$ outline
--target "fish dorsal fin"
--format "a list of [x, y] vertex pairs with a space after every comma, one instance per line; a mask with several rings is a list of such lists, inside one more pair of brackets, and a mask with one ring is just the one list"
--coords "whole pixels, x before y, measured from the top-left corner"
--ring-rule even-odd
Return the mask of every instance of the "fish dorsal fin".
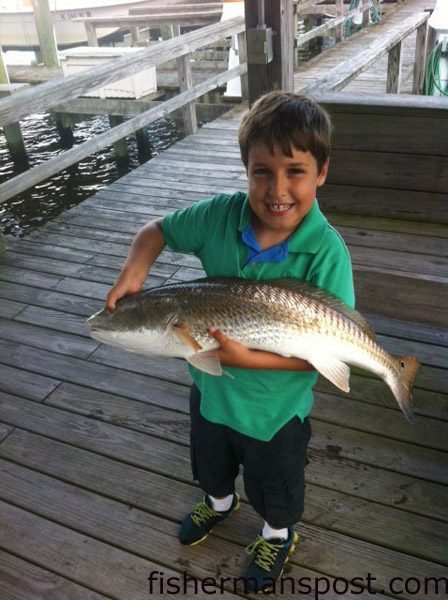
[[280, 279], [270, 280], [264, 282], [277, 287], [303, 294], [310, 295], [330, 307], [338, 311], [356, 324], [372, 340], [376, 341], [376, 335], [371, 325], [357, 310], [353, 309], [332, 293], [307, 281], [290, 278], [284, 278]]

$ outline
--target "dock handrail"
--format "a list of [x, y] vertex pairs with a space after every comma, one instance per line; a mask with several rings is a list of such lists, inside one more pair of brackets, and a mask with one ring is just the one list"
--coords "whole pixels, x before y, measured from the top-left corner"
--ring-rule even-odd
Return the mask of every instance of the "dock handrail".
[[356, 8], [348, 11], [315, 28], [308, 32], [297, 36], [296, 39], [297, 47], [317, 37], [322, 36], [323, 33], [342, 25], [358, 14], [362, 14], [366, 11], [371, 9], [369, 4], [362, 4]]
[[[110, 61], [86, 71], [38, 85], [0, 100], [0, 127], [16, 122], [34, 112], [47, 111], [65, 101], [76, 98], [87, 91], [98, 88], [105, 84], [116, 81], [147, 68], [159, 65], [175, 58], [182, 65], [183, 78], [184, 82], [192, 79], [184, 74], [190, 67], [189, 62], [186, 58], [188, 54], [207, 44], [232, 35], [244, 36], [245, 26], [243, 17], [237, 17], [221, 23], [214, 24], [162, 42], [134, 54]], [[45, 179], [78, 162], [84, 158], [136, 131], [156, 120], [180, 108], [192, 108], [191, 103], [197, 98], [213, 90], [234, 78], [247, 74], [247, 64], [242, 51], [239, 66], [210, 78], [194, 87], [189, 84], [180, 86], [182, 91], [176, 96], [160, 104], [61, 154], [54, 158], [12, 178], [0, 185], [0, 204]]]

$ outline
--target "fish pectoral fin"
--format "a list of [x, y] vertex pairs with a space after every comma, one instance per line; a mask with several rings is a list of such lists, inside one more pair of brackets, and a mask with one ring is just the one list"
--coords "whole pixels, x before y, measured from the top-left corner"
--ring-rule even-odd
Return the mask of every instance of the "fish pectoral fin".
[[217, 353], [212, 350], [202, 350], [187, 356], [186, 359], [191, 365], [200, 370], [214, 376], [220, 376], [224, 373], [222, 369], [220, 361], [218, 357]]
[[350, 369], [347, 364], [336, 358], [332, 357], [324, 357], [321, 356], [308, 360], [315, 368], [318, 372], [330, 381], [337, 387], [343, 391], [348, 393], [350, 389], [349, 381], [350, 377]]
[[185, 344], [195, 352], [198, 352], [202, 350], [202, 347], [193, 336], [190, 329], [187, 324], [181, 323], [171, 323], [171, 329], [174, 335], [176, 336]]

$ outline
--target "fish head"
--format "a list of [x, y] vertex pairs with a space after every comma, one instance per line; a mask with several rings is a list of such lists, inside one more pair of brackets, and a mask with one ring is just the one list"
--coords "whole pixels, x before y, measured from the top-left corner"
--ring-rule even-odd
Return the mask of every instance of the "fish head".
[[156, 354], [176, 355], [166, 349], [173, 337], [170, 333], [170, 324], [176, 321], [178, 310], [178, 303], [174, 297], [167, 295], [160, 295], [149, 290], [119, 300], [114, 310], [103, 309], [88, 318], [86, 322], [90, 329], [90, 334], [92, 338], [109, 345], [121, 347], [127, 350], [151, 355]]

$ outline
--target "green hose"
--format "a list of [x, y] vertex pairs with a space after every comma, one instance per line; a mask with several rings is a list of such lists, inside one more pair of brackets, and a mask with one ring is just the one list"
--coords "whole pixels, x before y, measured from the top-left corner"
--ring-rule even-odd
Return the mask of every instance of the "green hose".
[[[381, 18], [381, 14], [379, 6], [379, 0], [370, 0], [370, 18], [372, 22], [378, 22]], [[348, 38], [352, 34], [353, 26], [353, 20], [349, 19], [344, 23], [343, 34], [344, 38]], [[351, 0], [349, 7], [349, 11], [352, 10], [358, 6], [358, 0]]]
[[425, 68], [425, 73], [423, 95], [438, 95], [434, 92], [438, 91], [440, 95], [448, 96], [448, 80], [442, 81], [441, 76], [442, 43], [440, 41], [433, 49], [429, 55], [427, 61]]

